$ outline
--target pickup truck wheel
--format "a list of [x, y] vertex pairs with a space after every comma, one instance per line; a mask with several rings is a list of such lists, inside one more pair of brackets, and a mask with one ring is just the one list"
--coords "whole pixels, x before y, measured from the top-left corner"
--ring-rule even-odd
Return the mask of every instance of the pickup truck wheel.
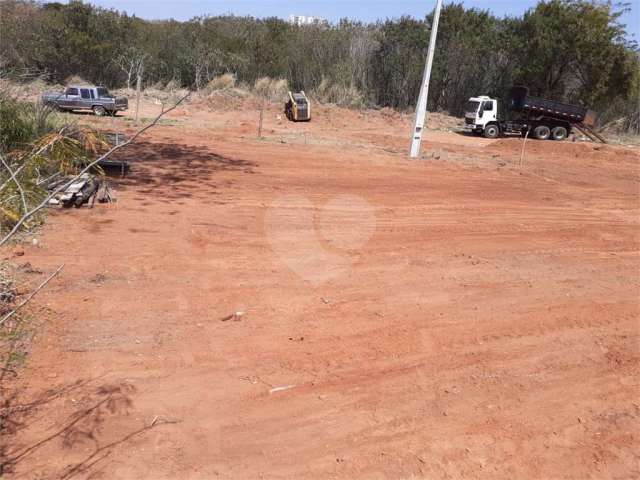
[[92, 110], [96, 116], [103, 116], [107, 113], [106, 109], [102, 106], [98, 105], [94, 106], [93, 106]]
[[568, 137], [567, 136], [567, 130], [565, 127], [559, 126], [554, 127], [551, 132], [551, 138], [552, 136], [553, 140], [559, 140], [557, 141], [563, 140]]
[[484, 136], [487, 138], [497, 138], [499, 135], [499, 129], [497, 125], [489, 125], [485, 127], [484, 132]]
[[549, 138], [551, 134], [551, 132], [548, 126], [544, 125], [537, 125], [539, 126], [535, 127], [533, 131], [534, 137], [540, 140], [545, 140]]

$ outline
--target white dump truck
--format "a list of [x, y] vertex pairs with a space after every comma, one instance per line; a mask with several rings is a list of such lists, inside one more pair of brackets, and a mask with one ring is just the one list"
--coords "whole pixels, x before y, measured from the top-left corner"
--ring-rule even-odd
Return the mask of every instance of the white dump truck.
[[477, 135], [483, 135], [488, 138], [494, 138], [506, 134], [518, 134], [525, 135], [528, 131], [530, 137], [542, 140], [550, 139], [557, 140], [563, 140], [567, 138], [574, 127], [582, 130], [591, 132], [596, 116], [594, 112], [583, 107], [530, 96], [526, 87], [514, 87], [510, 93], [508, 109], [513, 119], [509, 120], [501, 118], [499, 100], [486, 96], [470, 97], [465, 107], [465, 128]]

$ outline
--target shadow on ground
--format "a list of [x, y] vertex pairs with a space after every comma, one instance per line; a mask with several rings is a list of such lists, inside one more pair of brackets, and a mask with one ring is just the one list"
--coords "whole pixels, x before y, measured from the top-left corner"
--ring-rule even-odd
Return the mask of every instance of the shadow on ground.
[[230, 158], [212, 152], [205, 148], [180, 144], [148, 142], [137, 142], [122, 149], [114, 159], [129, 161], [130, 170], [125, 179], [115, 181], [117, 188], [123, 190], [133, 188], [139, 193], [158, 198], [172, 200], [191, 197], [208, 197], [220, 186], [214, 175], [228, 171], [252, 174], [257, 164], [247, 160]]
[[[57, 386], [30, 397], [29, 402], [21, 403], [19, 392], [14, 391], [10, 394], [3, 388], [0, 408], [0, 477], [16, 472], [22, 462], [51, 443], [58, 442], [69, 452], [68, 462], [65, 467], [55, 473], [55, 478], [68, 479], [90, 471], [111, 454], [114, 448], [147, 431], [162, 424], [176, 422], [156, 421], [136, 427], [132, 426], [128, 432], [107, 440], [101, 439], [101, 432], [110, 419], [116, 416], [127, 415], [133, 404], [132, 396], [136, 389], [128, 383], [95, 385], [93, 380], [80, 380], [71, 384]], [[41, 409], [60, 411], [56, 407], [72, 399], [77, 407], [72, 413], [60, 420], [41, 414]], [[27, 443], [19, 441], [21, 434], [34, 428], [45, 433]]]

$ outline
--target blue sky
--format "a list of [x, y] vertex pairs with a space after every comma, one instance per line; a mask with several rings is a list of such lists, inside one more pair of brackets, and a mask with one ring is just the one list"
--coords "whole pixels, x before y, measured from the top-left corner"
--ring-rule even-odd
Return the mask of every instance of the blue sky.
[[[256, 17], [275, 16], [286, 18], [291, 14], [320, 16], [332, 21], [345, 17], [366, 21], [371, 21], [408, 14], [417, 17], [422, 17], [434, 8], [435, 0], [221, 0], [89, 0], [89, 3], [125, 11], [142, 18], [153, 19], [161, 19], [172, 18], [182, 20], [205, 14], [213, 15], [227, 13], [239, 15], [251, 15]], [[506, 15], [519, 16], [530, 7], [536, 4], [537, 0], [463, 0], [466, 6], [487, 9], [500, 16]], [[627, 23], [627, 30], [636, 40], [640, 40], [640, 0], [628, 0], [632, 5], [632, 11], [624, 16], [623, 23]]]

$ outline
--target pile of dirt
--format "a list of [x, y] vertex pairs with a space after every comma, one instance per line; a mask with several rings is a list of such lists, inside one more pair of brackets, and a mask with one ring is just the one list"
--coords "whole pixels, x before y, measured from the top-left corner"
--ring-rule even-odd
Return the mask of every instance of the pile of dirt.
[[[460, 127], [462, 123], [462, 119], [448, 114], [444, 112], [428, 112], [426, 119], [427, 128], [431, 130], [453, 131]], [[412, 121], [414, 117], [414, 112], [401, 112], [388, 107], [384, 107], [380, 109], [368, 109], [367, 113], [374, 117], [379, 117], [385, 121], [395, 123], [399, 122]]]
[[263, 101], [242, 88], [234, 87], [233, 88], [217, 90], [209, 92], [199, 92], [192, 96], [189, 103], [212, 112], [218, 111], [223, 112], [232, 111], [251, 110], [258, 111]]
[[427, 128], [434, 130], [453, 131], [461, 126], [463, 122], [461, 118], [453, 116], [443, 112], [429, 112], [427, 116]]
[[55, 84], [50, 84], [41, 79], [36, 79], [32, 81], [23, 83], [19, 83], [4, 79], [0, 79], [0, 92], [8, 97], [26, 101], [35, 101], [46, 91], [60, 91], [64, 89], [63, 85]]
[[[587, 141], [568, 141], [558, 142], [534, 140], [529, 140], [526, 145], [526, 154], [529, 155], [568, 159], [580, 159], [586, 161], [596, 160], [599, 161], [609, 160], [617, 162], [629, 161], [638, 162], [640, 158], [636, 149], [628, 148], [621, 146], [595, 143]], [[508, 153], [512, 155], [519, 155], [522, 148], [522, 138], [503, 138], [493, 141], [487, 148], [487, 152], [504, 153]]]

